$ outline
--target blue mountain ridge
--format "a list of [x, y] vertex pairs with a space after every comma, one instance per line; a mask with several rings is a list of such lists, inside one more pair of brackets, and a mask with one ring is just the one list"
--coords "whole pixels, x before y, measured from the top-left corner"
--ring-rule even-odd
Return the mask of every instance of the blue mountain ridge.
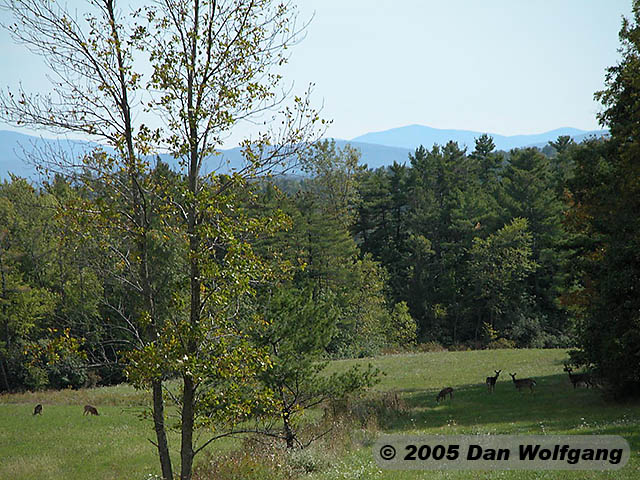
[[[68, 157], [78, 157], [99, 145], [88, 141], [45, 138], [27, 135], [17, 132], [0, 130], [0, 180], [8, 179], [11, 174], [38, 182], [40, 178], [31, 159], [42, 152], [48, 155], [64, 155]], [[359, 149], [362, 155], [361, 162], [373, 168], [389, 165], [396, 161], [401, 163], [406, 162], [412, 150], [403, 148], [390, 147], [336, 139], [336, 147], [341, 148], [348, 144], [355, 148]], [[204, 165], [203, 169], [206, 173], [213, 171], [228, 173], [232, 170], [237, 170], [244, 167], [245, 163], [240, 147], [220, 151], [219, 155], [212, 156]], [[171, 156], [166, 154], [159, 154], [160, 159], [168, 164], [175, 170], [179, 170], [178, 162]], [[294, 174], [302, 174], [301, 169], [293, 169], [287, 173]]]
[[450, 141], [455, 141], [462, 147], [466, 147], [470, 150], [474, 148], [476, 138], [485, 133], [492, 137], [497, 149], [507, 151], [512, 149], [533, 146], [541, 147], [546, 145], [548, 141], [555, 141], [559, 136], [568, 135], [578, 142], [590, 136], [600, 137], [607, 134], [607, 130], [600, 130], [588, 131], [567, 127], [556, 129], [538, 134], [533, 134], [506, 136], [493, 133], [464, 130], [440, 129], [419, 125], [411, 125], [382, 131], [369, 133], [356, 137], [351, 141], [387, 146], [404, 148], [412, 150], [421, 145], [430, 149], [436, 144], [443, 145]]
[[[368, 133], [350, 140], [335, 139], [336, 147], [341, 148], [348, 144], [361, 151], [361, 164], [367, 164], [370, 169], [390, 165], [394, 162], [407, 163], [409, 155], [421, 144], [430, 149], [435, 144], [443, 145], [452, 140], [471, 150], [475, 143], [475, 139], [483, 133], [463, 130], [444, 130], [415, 125], [385, 131]], [[78, 140], [66, 140], [37, 137], [12, 131], [0, 130], [0, 180], [8, 179], [10, 173], [34, 181], [40, 180], [34, 165], [25, 159], [36, 156], [38, 152], [44, 152], [49, 155], [64, 155], [77, 157], [97, 146], [96, 143]], [[502, 150], [532, 146], [542, 148], [551, 140], [556, 140], [559, 135], [570, 135], [577, 143], [592, 135], [598, 137], [608, 134], [605, 130], [587, 131], [571, 128], [562, 128], [539, 134], [529, 135], [503, 136], [489, 133], [494, 139], [497, 149]], [[219, 155], [213, 156], [207, 161], [204, 167], [205, 172], [217, 171], [225, 173], [242, 168], [244, 161], [240, 147], [220, 151]], [[169, 155], [161, 154], [160, 158], [174, 169], [179, 170], [178, 162]], [[293, 169], [290, 174], [301, 174], [300, 169]]]

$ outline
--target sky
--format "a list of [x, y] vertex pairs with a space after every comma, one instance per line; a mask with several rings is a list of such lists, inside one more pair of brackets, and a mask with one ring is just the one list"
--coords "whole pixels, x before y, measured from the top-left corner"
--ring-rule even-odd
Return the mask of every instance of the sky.
[[[464, 129], [508, 135], [538, 133], [562, 127], [573, 127], [587, 130], [600, 129], [596, 116], [601, 107], [593, 98], [594, 92], [603, 88], [606, 68], [618, 62], [618, 35], [622, 16], [631, 16], [631, 0], [375, 0], [293, 0], [299, 10], [299, 23], [311, 19], [304, 39], [292, 49], [289, 64], [282, 70], [285, 79], [298, 94], [313, 82], [313, 104], [322, 108], [321, 117], [333, 121], [325, 135], [348, 140], [365, 133], [416, 124], [445, 129]], [[45, 70], [42, 61], [22, 48], [14, 45], [5, 31], [0, 33], [0, 87], [15, 86], [20, 80], [27, 89], [46, 91]], [[231, 147], [249, 131], [247, 126], [241, 126], [228, 142]], [[0, 22], [10, 19], [8, 12], [0, 12]], [[15, 129], [0, 122], [0, 129]]]

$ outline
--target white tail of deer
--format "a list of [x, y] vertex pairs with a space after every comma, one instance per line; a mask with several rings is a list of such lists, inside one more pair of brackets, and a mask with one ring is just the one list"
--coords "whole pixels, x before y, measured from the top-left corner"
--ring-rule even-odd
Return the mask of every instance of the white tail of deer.
[[486, 383], [488, 387], [488, 391], [490, 392], [494, 391], [496, 382], [500, 373], [501, 373], [501, 370], [494, 370], [495, 374], [495, 376], [486, 377]]
[[510, 372], [510, 376], [511, 376], [516, 389], [520, 392], [523, 387], [529, 387], [532, 393], [535, 385], [536, 385], [536, 381], [532, 379], [527, 378], [525, 379], [515, 379], [516, 373], [511, 374]]
[[587, 373], [572, 374], [573, 369], [566, 365], [564, 369], [569, 375], [569, 379], [573, 385], [574, 389], [580, 384], [584, 384], [587, 388], [592, 385], [591, 375]]
[[441, 399], [445, 399], [448, 394], [451, 400], [452, 400], [453, 393], [454, 389], [451, 387], [447, 387], [443, 389], [442, 389], [437, 396], [436, 400], [438, 404], [440, 400]]

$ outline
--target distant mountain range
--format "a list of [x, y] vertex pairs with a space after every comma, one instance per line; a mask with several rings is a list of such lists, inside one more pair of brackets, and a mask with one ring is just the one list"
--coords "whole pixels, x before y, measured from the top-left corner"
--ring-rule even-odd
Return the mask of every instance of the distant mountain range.
[[65, 155], [79, 155], [81, 152], [89, 150], [94, 144], [88, 142], [46, 139], [10, 131], [6, 131], [0, 130], [0, 179], [7, 179], [10, 173], [22, 177], [31, 179], [35, 179], [36, 173], [35, 167], [29, 163], [29, 156], [33, 155], [37, 152], [64, 152]]
[[[399, 163], [407, 162], [409, 154], [415, 151], [415, 148], [407, 148], [382, 145], [351, 140], [352, 141], [338, 139], [334, 139], [337, 148], [344, 148], [347, 144], [359, 150], [361, 154], [361, 163], [367, 164], [369, 168], [376, 168], [393, 164], [394, 160]], [[240, 148], [235, 148], [221, 151], [221, 157], [231, 165], [236, 166], [243, 164], [243, 159]]]
[[598, 137], [608, 134], [607, 130], [586, 131], [567, 127], [561, 128], [538, 134], [506, 136], [493, 133], [463, 130], [438, 129], [419, 125], [411, 125], [383, 131], [368, 133], [354, 138], [353, 141], [386, 146], [403, 148], [413, 150], [421, 145], [430, 149], [436, 144], [443, 145], [452, 140], [456, 142], [461, 146], [465, 146], [471, 151], [474, 147], [476, 138], [485, 133], [492, 137], [497, 149], [506, 151], [516, 148], [521, 148], [534, 146], [543, 147], [550, 141], [554, 141], [560, 136], [566, 135], [572, 137], [577, 143], [592, 135]]
[[[390, 165], [394, 162], [403, 163], [408, 162], [408, 155], [421, 145], [431, 149], [434, 144], [444, 145], [451, 140], [456, 141], [462, 147], [473, 149], [476, 140], [483, 132], [460, 130], [446, 130], [417, 125], [412, 125], [383, 131], [367, 133], [350, 140], [335, 139], [337, 147], [342, 148], [347, 144], [360, 150], [362, 163], [374, 168]], [[38, 181], [35, 167], [24, 160], [36, 151], [57, 152], [67, 155], [79, 156], [97, 145], [93, 143], [73, 140], [58, 140], [35, 137], [11, 131], [0, 130], [0, 179], [7, 179], [10, 173], [33, 180]], [[541, 148], [549, 142], [563, 135], [571, 136], [577, 143], [591, 136], [600, 137], [608, 134], [607, 130], [586, 131], [573, 128], [561, 128], [539, 134], [507, 136], [490, 133], [498, 150], [506, 150], [533, 146]], [[220, 156], [214, 157], [205, 167], [206, 171], [227, 171], [240, 168], [244, 161], [239, 147], [222, 151]], [[162, 159], [171, 165], [175, 165], [175, 161], [167, 155], [160, 155]]]

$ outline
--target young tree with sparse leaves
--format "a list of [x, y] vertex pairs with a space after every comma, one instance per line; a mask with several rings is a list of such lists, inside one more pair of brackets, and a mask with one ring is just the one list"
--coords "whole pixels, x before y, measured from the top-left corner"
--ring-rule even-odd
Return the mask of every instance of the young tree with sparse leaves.
[[[13, 11], [17, 20], [13, 35], [44, 56], [58, 79], [49, 98], [20, 92], [2, 97], [3, 118], [17, 124], [48, 128], [54, 131], [80, 133], [104, 140], [114, 151], [95, 151], [77, 165], [73, 159], [44, 166], [64, 170], [75, 180], [101, 195], [69, 209], [81, 231], [83, 214], [91, 212], [99, 225], [121, 234], [118, 245], [111, 241], [116, 235], [104, 236], [104, 246], [122, 254], [121, 245], [129, 249], [117, 278], [140, 298], [141, 308], [128, 320], [135, 338], [140, 340], [133, 366], [147, 364], [159, 355], [172, 360], [158, 368], [142, 368], [132, 375], [139, 383], [151, 382], [154, 395], [154, 419], [163, 477], [172, 478], [172, 467], [167, 446], [162, 399], [162, 377], [167, 371], [178, 372], [184, 382], [181, 397], [181, 478], [190, 479], [194, 455], [212, 440], [195, 447], [193, 435], [199, 419], [220, 418], [211, 414], [211, 399], [223, 397], [230, 417], [249, 403], [240, 391], [235, 397], [234, 377], [242, 383], [264, 367], [260, 352], [251, 353], [242, 331], [248, 326], [234, 317], [234, 303], [265, 275], [242, 236], [259, 228], [249, 220], [237, 228], [238, 213], [233, 209], [233, 189], [243, 188], [246, 178], [269, 171], [298, 154], [314, 131], [318, 116], [310, 107], [308, 97], [295, 97], [293, 106], [274, 111], [285, 98], [279, 94], [280, 77], [274, 69], [286, 62], [286, 50], [298, 37], [294, 7], [266, 0], [252, 1], [162, 0], [127, 17], [117, 8], [115, 0], [96, 0], [87, 4], [87, 14], [78, 19], [52, 1], [6, 0], [3, 5]], [[241, 121], [260, 113], [277, 117], [283, 128], [261, 133], [256, 140], [243, 143], [247, 167], [228, 176], [203, 175], [203, 163], [213, 156], [231, 130]], [[163, 255], [152, 243], [167, 236], [183, 241], [186, 272], [181, 284], [186, 292], [171, 299], [184, 314], [161, 319], [156, 310], [159, 289], [152, 269], [157, 263], [151, 253]], [[153, 177], [148, 155], [160, 147], [167, 148], [180, 163], [183, 172], [178, 184], [167, 186]], [[156, 117], [163, 126], [152, 129], [134, 119]], [[238, 364], [244, 350], [254, 361]], [[231, 351], [226, 361], [211, 362], [212, 358], [224, 358]], [[146, 83], [141, 72], [152, 71]], [[230, 395], [220, 397], [223, 384]]]
[[329, 399], [336, 400], [371, 386], [377, 381], [378, 370], [369, 365], [365, 371], [356, 366], [340, 373], [326, 374], [328, 362], [324, 357], [331, 341], [338, 333], [338, 311], [332, 291], [316, 293], [308, 286], [298, 286], [288, 281], [264, 292], [262, 305], [267, 322], [264, 329], [255, 331], [255, 342], [268, 349], [273, 366], [264, 371], [260, 377], [266, 386], [276, 393], [275, 404], [280, 417], [281, 429], [273, 427], [273, 421], [267, 421], [258, 431], [271, 436], [284, 439], [288, 449], [306, 447], [317, 438], [300, 439], [298, 417], [306, 411]]
[[[126, 312], [118, 308], [113, 313], [123, 317], [138, 348], [145, 348], [154, 338], [163, 320], [156, 315], [155, 281], [150, 268], [154, 261], [150, 256], [151, 223], [157, 214], [156, 186], [151, 183], [150, 163], [145, 156], [152, 152], [157, 133], [134, 120], [141, 105], [134, 100], [142, 94], [144, 87], [140, 73], [134, 69], [134, 51], [131, 47], [133, 27], [121, 14], [114, 0], [98, 0], [88, 3], [84, 12], [78, 16], [53, 1], [7, 0], [1, 3], [14, 14], [15, 23], [9, 27], [14, 38], [44, 57], [54, 76], [51, 93], [45, 95], [11, 91], [0, 98], [3, 118], [18, 125], [47, 129], [57, 133], [82, 134], [104, 142], [113, 149], [112, 153], [99, 149], [79, 159], [61, 157], [55, 152], [44, 152], [45, 156], [36, 160], [44, 173], [55, 172], [63, 175], [96, 195], [72, 197], [69, 203], [61, 206], [72, 228], [80, 234], [98, 235], [97, 241], [104, 249], [120, 257], [123, 266], [114, 275], [139, 301], [142, 308], [134, 312]], [[152, 379], [154, 423], [163, 476], [170, 479], [172, 471], [168, 458], [169, 452], [165, 430], [162, 394], [162, 378]]]

